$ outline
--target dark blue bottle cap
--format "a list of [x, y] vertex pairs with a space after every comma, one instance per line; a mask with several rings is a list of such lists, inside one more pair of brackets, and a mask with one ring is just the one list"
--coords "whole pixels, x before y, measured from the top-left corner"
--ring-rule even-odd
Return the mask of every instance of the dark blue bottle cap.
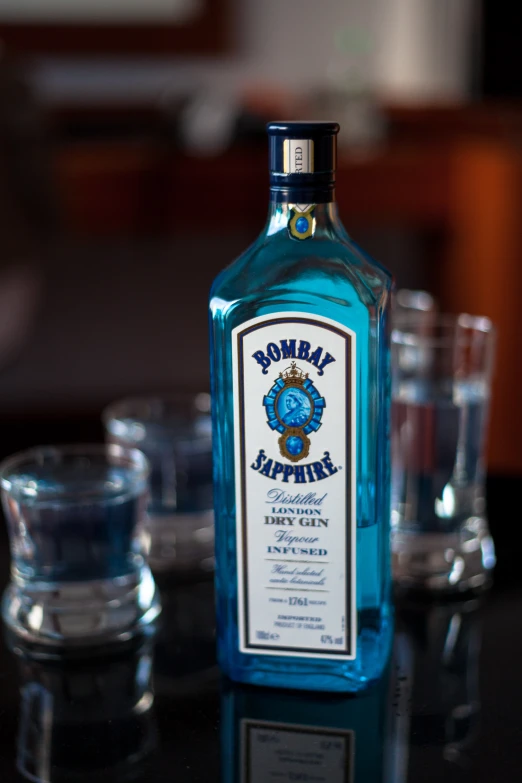
[[267, 125], [270, 149], [270, 182], [272, 190], [319, 190], [325, 196], [332, 190], [335, 182], [336, 154], [336, 137], [339, 130], [339, 124], [335, 122], [319, 121], [301, 122], [272, 122]]

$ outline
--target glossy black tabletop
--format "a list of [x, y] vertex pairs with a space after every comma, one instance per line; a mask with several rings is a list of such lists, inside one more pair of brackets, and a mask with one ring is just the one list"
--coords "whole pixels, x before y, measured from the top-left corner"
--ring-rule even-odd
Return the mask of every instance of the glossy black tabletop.
[[[305, 783], [436, 781], [512, 782], [522, 779], [522, 590], [517, 574], [517, 543], [501, 544], [495, 587], [480, 598], [470, 596], [438, 603], [411, 597], [398, 602], [394, 653], [388, 675], [379, 686], [360, 697], [343, 697], [238, 687], [223, 681], [215, 664], [213, 590], [211, 581], [165, 585], [162, 590], [164, 610], [157, 637], [107, 655], [68, 662], [31, 660], [16, 643], [0, 640], [0, 783], [19, 781], [151, 781], [212, 781], [262, 783], [301, 781]], [[3, 528], [0, 534], [0, 576], [3, 586], [8, 578], [8, 548]]]

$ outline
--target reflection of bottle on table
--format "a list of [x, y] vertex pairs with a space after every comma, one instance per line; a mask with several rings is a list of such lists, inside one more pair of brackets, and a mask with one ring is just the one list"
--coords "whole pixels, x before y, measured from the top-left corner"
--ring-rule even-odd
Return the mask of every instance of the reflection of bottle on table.
[[319, 783], [400, 783], [392, 775], [391, 750], [394, 728], [390, 709], [390, 678], [385, 677], [378, 686], [355, 698], [342, 698], [316, 695], [312, 697], [281, 691], [267, 691], [226, 683], [222, 697], [222, 758], [224, 783], [270, 783], [274, 781], [313, 781]]
[[115, 783], [140, 777], [156, 743], [156, 730], [153, 711], [153, 695], [151, 682], [152, 644], [148, 641], [140, 647], [118, 658], [71, 661], [34, 661], [21, 654], [20, 667], [22, 681], [17, 756], [17, 768], [28, 780], [54, 783], [76, 781], [109, 781]]

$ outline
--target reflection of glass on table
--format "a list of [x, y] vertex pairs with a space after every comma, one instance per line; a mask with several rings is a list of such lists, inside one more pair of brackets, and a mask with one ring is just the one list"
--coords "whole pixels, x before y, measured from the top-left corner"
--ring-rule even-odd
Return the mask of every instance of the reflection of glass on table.
[[402, 600], [398, 608], [398, 636], [407, 647], [414, 675], [412, 679], [410, 741], [412, 746], [421, 744], [424, 752], [427, 745], [440, 749], [440, 754], [446, 761], [460, 766], [464, 765], [467, 753], [477, 738], [480, 716], [479, 659], [481, 640], [481, 602], [477, 597], [465, 600], [435, 601]]
[[210, 395], [204, 393], [196, 395], [170, 395], [128, 398], [114, 403], [105, 410], [103, 416], [108, 441], [127, 446], [136, 446], [146, 454], [151, 465], [149, 516], [151, 524], [151, 545], [149, 562], [154, 572], [199, 573], [213, 572], [214, 563], [214, 530], [210, 404]]
[[145, 640], [141, 645], [123, 655], [72, 661], [37, 661], [21, 646], [16, 647], [21, 678], [19, 727], [17, 745], [17, 768], [26, 779], [43, 783], [65, 781], [87, 782], [96, 781], [111, 783], [146, 778], [144, 773], [157, 743], [157, 734], [153, 708], [154, 698], [152, 686], [152, 640]]
[[431, 321], [419, 320], [416, 313], [395, 314], [392, 337], [393, 379], [392, 431], [392, 541], [394, 576], [399, 584], [432, 588], [460, 589], [483, 586], [494, 563], [494, 551], [485, 514], [484, 480], [485, 476], [484, 449], [491, 383], [491, 371], [494, 345], [493, 328], [488, 319], [465, 315], [449, 316], [432, 314]]
[[11, 582], [5, 593], [2, 607], [4, 620], [10, 629], [30, 643], [62, 648], [101, 644], [117, 640], [125, 641], [139, 631], [146, 629], [159, 613], [159, 600], [152, 575], [146, 563], [148, 540], [146, 509], [149, 467], [144, 455], [138, 450], [93, 445], [36, 448], [9, 458], [0, 467], [2, 499], [9, 530], [12, 565]]

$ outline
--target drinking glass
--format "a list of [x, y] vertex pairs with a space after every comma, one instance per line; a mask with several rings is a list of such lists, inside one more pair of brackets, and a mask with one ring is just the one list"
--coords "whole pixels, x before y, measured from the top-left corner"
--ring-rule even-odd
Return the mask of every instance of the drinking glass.
[[430, 322], [433, 316], [437, 311], [437, 303], [433, 296], [424, 290], [410, 289], [398, 289], [395, 294], [393, 300], [393, 317], [399, 317], [406, 315], [412, 318], [416, 317], [419, 321]]
[[392, 332], [392, 544], [394, 578], [398, 585], [453, 590], [481, 587], [486, 583], [495, 561], [494, 549], [485, 513], [485, 447], [494, 345], [494, 328], [487, 318], [463, 314], [456, 316], [433, 313], [429, 320], [419, 319], [417, 314], [405, 312], [395, 314]]
[[152, 575], [146, 561], [148, 538], [146, 511], [149, 467], [141, 451], [114, 446], [77, 446], [39, 447], [10, 457], [0, 467], [0, 481], [3, 506], [9, 530], [11, 555], [11, 582], [4, 595], [2, 613], [7, 626], [29, 643], [51, 647], [71, 648], [129, 639], [138, 632], [146, 630], [159, 613], [160, 603]]
[[136, 446], [147, 455], [151, 468], [149, 517], [151, 526], [151, 546], [149, 562], [154, 573], [208, 573], [214, 570], [214, 530], [210, 396], [202, 393], [197, 395], [178, 394], [134, 397], [115, 402], [102, 413], [108, 442], [128, 446]]

